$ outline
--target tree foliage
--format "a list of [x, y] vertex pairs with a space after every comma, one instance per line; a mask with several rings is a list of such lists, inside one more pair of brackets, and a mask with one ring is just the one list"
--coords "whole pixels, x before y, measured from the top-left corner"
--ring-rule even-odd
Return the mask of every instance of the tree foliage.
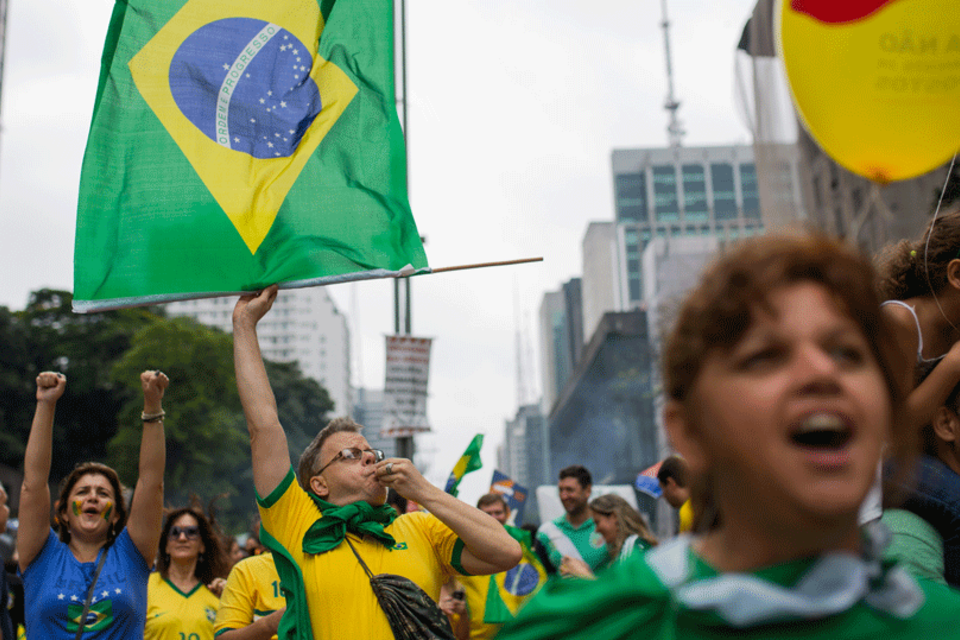
[[116, 430], [116, 413], [122, 401], [121, 391], [115, 388], [109, 376], [112, 363], [129, 348], [133, 335], [144, 326], [162, 320], [155, 310], [145, 308], [78, 315], [71, 311], [72, 296], [69, 292], [45, 289], [32, 293], [25, 310], [11, 314], [5, 309], [0, 315], [0, 332], [3, 353], [0, 397], [4, 436], [3, 463], [20, 468], [35, 406], [35, 377], [43, 370], [59, 370], [68, 377], [67, 390], [58, 403], [54, 435], [51, 479], [60, 480], [78, 461], [105, 458], [106, 443]]

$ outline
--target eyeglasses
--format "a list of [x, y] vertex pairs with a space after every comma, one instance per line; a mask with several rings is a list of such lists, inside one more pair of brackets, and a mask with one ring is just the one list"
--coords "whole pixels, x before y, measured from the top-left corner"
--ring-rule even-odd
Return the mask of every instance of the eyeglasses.
[[379, 462], [385, 459], [385, 455], [383, 451], [378, 449], [369, 449], [363, 450], [354, 447], [341, 450], [334, 458], [313, 475], [319, 475], [328, 467], [339, 460], [349, 461], [360, 460], [363, 454], [368, 452], [372, 454], [374, 458], [374, 463]]
[[178, 526], [173, 526], [169, 531], [169, 537], [176, 539], [183, 535], [188, 539], [195, 539], [199, 537], [199, 526], [186, 526], [182, 527]]

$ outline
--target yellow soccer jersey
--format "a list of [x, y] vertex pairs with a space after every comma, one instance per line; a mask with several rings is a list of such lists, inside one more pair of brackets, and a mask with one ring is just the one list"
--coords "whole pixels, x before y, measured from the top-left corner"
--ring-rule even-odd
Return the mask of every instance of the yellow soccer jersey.
[[168, 581], [163, 579], [158, 572], [152, 572], [148, 580], [147, 616], [143, 640], [214, 640], [213, 627], [219, 600], [205, 585], [199, 584], [189, 593], [183, 593]]
[[285, 600], [280, 591], [280, 580], [271, 553], [265, 553], [241, 560], [233, 568], [228, 577], [226, 586], [221, 596], [214, 629], [217, 636], [226, 631], [243, 628], [285, 606]]
[[694, 517], [691, 500], [687, 500], [679, 509], [679, 533], [692, 533]]
[[[307, 554], [302, 549], [304, 534], [321, 515], [317, 505], [298, 484], [292, 469], [284, 480], [267, 498], [258, 499], [263, 530], [268, 534], [262, 539], [273, 538], [301, 569], [314, 640], [371, 638], [392, 638], [393, 634], [372, 590], [368, 577], [347, 543], [323, 554]], [[373, 574], [388, 573], [401, 575], [411, 580], [436, 601], [442, 584], [456, 572], [463, 573], [460, 560], [463, 544], [456, 534], [434, 516], [421, 512], [402, 515], [384, 530], [396, 539], [395, 547], [389, 549], [372, 539], [364, 539], [348, 533], [350, 540]], [[284, 561], [274, 553], [276, 563]]]

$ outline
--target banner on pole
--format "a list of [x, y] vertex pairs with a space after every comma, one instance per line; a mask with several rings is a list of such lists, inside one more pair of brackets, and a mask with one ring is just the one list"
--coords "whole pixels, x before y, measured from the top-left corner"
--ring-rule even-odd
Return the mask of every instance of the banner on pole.
[[432, 339], [400, 335], [398, 336], [386, 336], [386, 360], [383, 410], [382, 437], [402, 437], [430, 431], [427, 415], [427, 402], [430, 356]]
[[405, 147], [395, 105], [393, 5], [379, 0], [126, 0], [116, 3], [104, 46], [100, 79], [81, 173], [74, 261], [74, 310], [84, 312], [257, 290], [276, 282], [285, 288], [430, 271], [407, 197]]

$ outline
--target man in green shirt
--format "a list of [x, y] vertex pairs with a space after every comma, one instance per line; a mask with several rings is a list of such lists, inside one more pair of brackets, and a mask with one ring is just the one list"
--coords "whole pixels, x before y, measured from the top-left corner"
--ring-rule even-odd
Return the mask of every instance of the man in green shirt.
[[583, 560], [595, 571], [607, 558], [606, 545], [601, 535], [595, 531], [594, 521], [590, 517], [588, 508], [592, 487], [592, 478], [590, 472], [582, 465], [572, 465], [561, 470], [559, 474], [558, 490], [560, 498], [566, 513], [553, 521], [543, 524], [538, 531], [537, 536], [543, 546], [547, 549], [550, 561], [564, 576], [563, 557]]

